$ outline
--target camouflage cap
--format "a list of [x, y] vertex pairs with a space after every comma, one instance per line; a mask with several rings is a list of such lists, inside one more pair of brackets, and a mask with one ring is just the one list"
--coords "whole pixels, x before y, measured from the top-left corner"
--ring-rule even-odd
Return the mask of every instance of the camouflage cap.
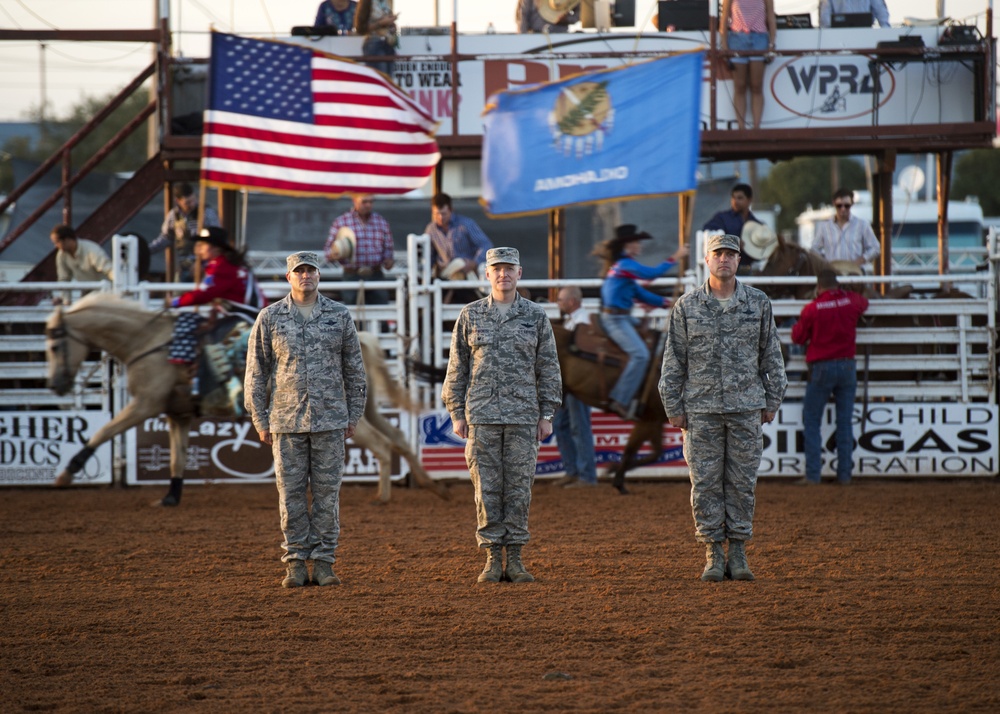
[[518, 250], [512, 247], [499, 247], [490, 249], [486, 252], [486, 263], [488, 266], [500, 263], [516, 265], [520, 265]]
[[719, 250], [732, 250], [737, 252], [741, 252], [740, 242], [740, 238], [734, 235], [728, 234], [723, 235], [716, 235], [709, 238], [706, 245], [706, 254]]
[[301, 265], [309, 265], [314, 267], [318, 270], [320, 267], [320, 258], [315, 252], [305, 251], [301, 251], [289, 255], [286, 260], [287, 272], [292, 272], [297, 267]]

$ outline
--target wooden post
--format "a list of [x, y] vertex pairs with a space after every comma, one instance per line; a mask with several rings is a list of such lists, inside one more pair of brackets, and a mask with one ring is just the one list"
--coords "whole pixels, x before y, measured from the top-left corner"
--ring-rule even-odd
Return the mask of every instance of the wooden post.
[[949, 213], [948, 208], [950, 193], [950, 186], [953, 152], [949, 151], [941, 151], [936, 154], [936, 168], [938, 211], [938, 249], [939, 275], [947, 275], [950, 271], [950, 254]]
[[[549, 235], [548, 248], [548, 279], [560, 279], [564, 277], [565, 254], [565, 213], [563, 208], [557, 208], [548, 213], [548, 231]], [[550, 287], [548, 299], [554, 302], [557, 296], [558, 289]]]

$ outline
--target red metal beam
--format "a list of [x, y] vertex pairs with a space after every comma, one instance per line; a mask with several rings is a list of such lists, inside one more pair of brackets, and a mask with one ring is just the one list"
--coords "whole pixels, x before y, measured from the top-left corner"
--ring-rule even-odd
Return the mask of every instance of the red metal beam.
[[43, 41], [91, 41], [114, 42], [151, 42], [158, 43], [162, 37], [158, 29], [126, 30], [30, 30], [0, 29], [0, 40]]

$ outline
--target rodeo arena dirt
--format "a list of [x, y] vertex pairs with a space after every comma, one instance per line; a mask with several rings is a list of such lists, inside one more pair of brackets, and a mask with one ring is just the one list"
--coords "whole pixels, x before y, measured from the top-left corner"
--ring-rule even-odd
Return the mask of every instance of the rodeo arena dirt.
[[[69, 489], [51, 488], [51, 478], [70, 461], [74, 430], [94, 432], [87, 415], [117, 410], [124, 380], [114, 361], [89, 354], [68, 398], [37, 391], [35, 411], [5, 410], [1, 448], [25, 454], [21, 481], [0, 498], [0, 599], [0, 699], [3, 711], [103, 712], [366, 711], [431, 712], [531, 711], [868, 712], [1000, 711], [1000, 590], [996, 415], [994, 346], [982, 333], [996, 299], [993, 269], [978, 276], [982, 296], [952, 301], [910, 300], [915, 315], [934, 301], [935, 325], [910, 324], [917, 337], [886, 327], [859, 329], [859, 346], [871, 343], [868, 392], [859, 427], [856, 478], [850, 486], [799, 487], [802, 374], [790, 378], [789, 399], [767, 435], [749, 556], [757, 581], [702, 583], [703, 548], [693, 537], [690, 496], [677, 430], [663, 426], [663, 452], [655, 463], [628, 472], [628, 494], [620, 495], [607, 478], [595, 489], [561, 489], [557, 450], [543, 444], [531, 512], [531, 541], [523, 553], [535, 583], [486, 585], [475, 582], [483, 561], [474, 539], [476, 507], [459, 447], [439, 434], [448, 417], [433, 406], [438, 386], [407, 382], [411, 397], [424, 409], [416, 415], [382, 404], [419, 459], [409, 466], [399, 451], [377, 491], [380, 469], [368, 452], [352, 451], [341, 503], [343, 529], [337, 564], [341, 586], [282, 589], [278, 513], [272, 476], [242, 419], [201, 419], [192, 424], [183, 502], [176, 508], [150, 508], [170, 473], [164, 424], [153, 418], [94, 453]], [[440, 368], [458, 306], [442, 305], [440, 284], [412, 272], [392, 279], [398, 300], [387, 306], [366, 306], [355, 316], [385, 344], [384, 354], [402, 382], [408, 357]], [[603, 467], [614, 470], [628, 426], [594, 411], [596, 448]], [[2, 308], [11, 324], [44, 325], [52, 307]], [[148, 305], [169, 285], [118, 284], [113, 290]], [[43, 480], [32, 481], [27, 463], [39, 448], [56, 457]], [[392, 321], [424, 326], [412, 344], [378, 328]], [[934, 354], [885, 354], [886, 342], [939, 345]], [[798, 314], [803, 300], [774, 300], [778, 320]], [[419, 265], [428, 246], [412, 236], [408, 265]], [[38, 329], [17, 348], [46, 350]], [[905, 301], [887, 301], [873, 313], [899, 314]], [[789, 375], [803, 372], [803, 355], [789, 352]], [[114, 254], [128, 262], [128, 239], [116, 239]], [[43, 375], [44, 361], [19, 366]], [[683, 288], [698, 284], [698, 274], [683, 277]], [[523, 281], [533, 290], [559, 283]]]

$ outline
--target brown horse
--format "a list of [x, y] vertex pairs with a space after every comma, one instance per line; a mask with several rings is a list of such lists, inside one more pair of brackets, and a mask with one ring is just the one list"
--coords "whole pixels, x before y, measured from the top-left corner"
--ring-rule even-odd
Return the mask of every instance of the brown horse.
[[[830, 263], [817, 253], [803, 248], [795, 243], [786, 243], [781, 236], [777, 236], [777, 247], [762, 267], [755, 264], [752, 276], [785, 277], [815, 277], [823, 269], [831, 268]], [[815, 282], [805, 284], [759, 286], [771, 299], [812, 299], [815, 295]]]
[[[191, 398], [187, 369], [169, 364], [166, 351], [172, 337], [174, 316], [165, 312], [150, 312], [136, 302], [93, 292], [66, 310], [59, 308], [48, 318], [46, 326], [49, 387], [59, 394], [66, 394], [73, 388], [76, 372], [90, 351], [96, 349], [108, 352], [128, 368], [129, 404], [91, 437], [56, 480], [56, 486], [67, 486], [99, 445], [152, 417], [165, 414], [168, 420], [171, 449], [171, 485], [167, 494], [156, 505], [175, 506], [180, 502], [191, 421], [195, 415], [195, 406]], [[379, 499], [386, 501], [389, 497], [389, 465], [393, 452], [406, 458], [416, 481], [446, 498], [447, 492], [427, 474], [399, 431], [387, 423], [375, 407], [378, 391], [385, 391], [405, 408], [412, 407], [403, 390], [390, 377], [376, 339], [362, 338], [362, 352], [369, 386], [365, 417], [359, 423], [353, 442], [372, 451], [380, 461]]]
[[[657, 388], [660, 372], [659, 355], [655, 354], [651, 357], [655, 363], [651, 369], [640, 395], [645, 395], [634, 425], [624, 448], [621, 461], [614, 467], [613, 486], [622, 494], [628, 493], [625, 484], [625, 474], [631, 469], [659, 461], [663, 454], [663, 429], [667, 419]], [[607, 380], [606, 386], [611, 387], [622, 371], [617, 367], [596, 365], [593, 361], [583, 358], [571, 350], [573, 333], [554, 323], [553, 328], [558, 352], [564, 389], [591, 407], [602, 408], [607, 398], [606, 390], [602, 389], [599, 370], [604, 370], [603, 378]], [[639, 457], [639, 452], [645, 442], [650, 445], [651, 451], [647, 456]]]

